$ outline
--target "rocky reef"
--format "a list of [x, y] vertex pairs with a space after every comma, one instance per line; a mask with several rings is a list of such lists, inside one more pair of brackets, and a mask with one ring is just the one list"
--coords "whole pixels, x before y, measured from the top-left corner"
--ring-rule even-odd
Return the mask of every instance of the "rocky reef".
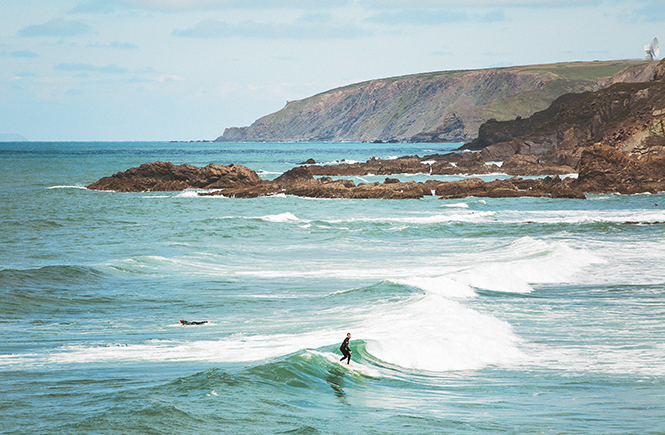
[[[403, 182], [395, 178], [386, 177], [383, 183], [356, 183], [348, 179], [334, 179], [326, 175], [314, 178], [323, 172], [333, 175], [385, 175], [403, 173], [434, 173], [435, 168], [455, 169], [456, 173], [480, 164], [493, 171], [500, 168], [469, 158], [461, 158], [478, 154], [458, 154], [458, 166], [453, 166], [444, 160], [425, 163], [415, 155], [393, 160], [372, 159], [363, 164], [320, 166], [298, 166], [271, 180], [261, 180], [254, 171], [240, 165], [210, 165], [200, 168], [185, 164], [177, 166], [167, 162], [154, 162], [103, 178], [87, 187], [94, 190], [111, 190], [120, 192], [179, 191], [187, 189], [205, 189], [198, 195], [207, 196], [222, 195], [227, 197], [248, 198], [281, 194], [318, 198], [356, 198], [415, 199], [433, 195], [446, 199], [469, 197], [518, 197], [585, 198], [585, 193], [617, 193], [628, 194], [665, 191], [665, 157], [655, 157], [641, 161], [630, 158], [612, 147], [598, 143], [581, 151], [580, 170], [577, 178], [561, 178], [557, 175], [536, 179], [511, 178], [486, 182], [478, 178], [470, 178], [449, 182], [435, 180]], [[527, 172], [537, 166], [526, 156], [519, 156], [528, 162], [520, 167], [517, 157], [511, 160], [514, 164], [502, 169], [506, 172]]]
[[220, 189], [258, 185], [263, 182], [256, 173], [245, 166], [237, 165], [222, 165], [210, 164], [202, 168], [186, 164], [176, 166], [169, 162], [153, 162], [105, 177], [85, 187], [94, 190], [107, 190], [121, 192], [168, 191], [180, 191], [193, 188], [204, 189]]
[[309, 167], [301, 166], [289, 170], [274, 180], [261, 180], [256, 173], [241, 165], [209, 165], [200, 169], [187, 164], [177, 166], [167, 162], [153, 162], [104, 178], [86, 187], [93, 190], [111, 190], [120, 192], [177, 191], [195, 188], [208, 190], [198, 195], [207, 196], [220, 195], [237, 198], [250, 198], [280, 194], [317, 198], [414, 199], [435, 195], [444, 198], [460, 198], [468, 196], [502, 197], [541, 196], [557, 198], [584, 198], [584, 194], [572, 186], [573, 179], [553, 177], [525, 180], [517, 177], [489, 182], [474, 178], [450, 182], [431, 180], [424, 182], [402, 182], [397, 179], [387, 177], [383, 183], [361, 183], [357, 185], [351, 180], [326, 177], [315, 178]]

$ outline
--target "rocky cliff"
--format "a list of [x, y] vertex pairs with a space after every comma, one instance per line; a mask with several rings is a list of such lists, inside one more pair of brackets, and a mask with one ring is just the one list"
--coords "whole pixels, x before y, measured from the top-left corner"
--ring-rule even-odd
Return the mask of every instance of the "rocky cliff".
[[439, 72], [368, 81], [332, 90], [301, 100], [289, 102], [281, 111], [260, 118], [248, 127], [226, 129], [216, 141], [377, 141], [467, 142], [477, 136], [479, 126], [488, 119], [507, 120], [519, 117], [525, 118], [548, 107], [553, 100], [566, 93], [596, 90], [618, 81], [627, 82], [648, 80], [653, 74], [652, 64], [639, 61], [613, 61], [609, 62], [581, 62], [466, 71]]
[[665, 64], [652, 62], [653, 80], [640, 83], [617, 83], [595, 92], [565, 95], [556, 100], [549, 108], [528, 118], [502, 122], [490, 121], [481, 126], [479, 137], [461, 148], [481, 151], [481, 155], [485, 161], [506, 161], [516, 155], [537, 157], [540, 163], [551, 165], [565, 165], [578, 169], [583, 150], [597, 143], [602, 143], [615, 149], [634, 161], [646, 161], [652, 158], [665, 155]]

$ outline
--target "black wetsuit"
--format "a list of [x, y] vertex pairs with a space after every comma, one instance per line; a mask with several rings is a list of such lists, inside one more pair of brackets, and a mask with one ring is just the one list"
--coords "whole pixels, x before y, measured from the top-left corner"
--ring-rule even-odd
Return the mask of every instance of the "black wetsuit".
[[349, 342], [350, 338], [346, 337], [340, 347], [340, 351], [342, 352], [343, 356], [340, 361], [344, 361], [343, 360], [348, 358], [347, 364], [349, 364], [351, 359], [351, 352], [349, 348]]
[[204, 324], [209, 322], [207, 321], [181, 321], [181, 324], [186, 325], [199, 325]]

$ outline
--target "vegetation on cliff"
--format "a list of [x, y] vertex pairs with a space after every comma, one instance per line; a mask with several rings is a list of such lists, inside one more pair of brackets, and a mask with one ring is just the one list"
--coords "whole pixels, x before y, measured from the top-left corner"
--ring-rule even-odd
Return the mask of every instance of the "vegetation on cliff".
[[466, 71], [453, 71], [411, 75], [363, 82], [332, 90], [301, 100], [289, 102], [281, 111], [260, 118], [248, 127], [226, 129], [217, 141], [249, 142], [258, 141], [387, 141], [466, 142], [477, 136], [479, 126], [489, 119], [505, 120], [529, 116], [548, 107], [553, 100], [566, 93], [595, 90], [618, 81], [627, 82], [648, 80], [653, 73], [652, 64], [639, 61], [607, 61], [603, 62], [579, 62]]

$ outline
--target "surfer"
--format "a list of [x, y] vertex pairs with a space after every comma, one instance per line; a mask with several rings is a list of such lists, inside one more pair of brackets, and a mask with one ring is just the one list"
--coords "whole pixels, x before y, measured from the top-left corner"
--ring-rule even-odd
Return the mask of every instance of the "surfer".
[[348, 366], [350, 363], [352, 351], [349, 348], [349, 342], [351, 337], [351, 333], [347, 333], [347, 335], [340, 347], [340, 351], [342, 352], [343, 356], [340, 361], [344, 361], [342, 360], [348, 359], [347, 364]]
[[180, 324], [185, 325], [199, 325], [209, 323], [209, 321], [188, 321], [181, 319], [180, 322]]

